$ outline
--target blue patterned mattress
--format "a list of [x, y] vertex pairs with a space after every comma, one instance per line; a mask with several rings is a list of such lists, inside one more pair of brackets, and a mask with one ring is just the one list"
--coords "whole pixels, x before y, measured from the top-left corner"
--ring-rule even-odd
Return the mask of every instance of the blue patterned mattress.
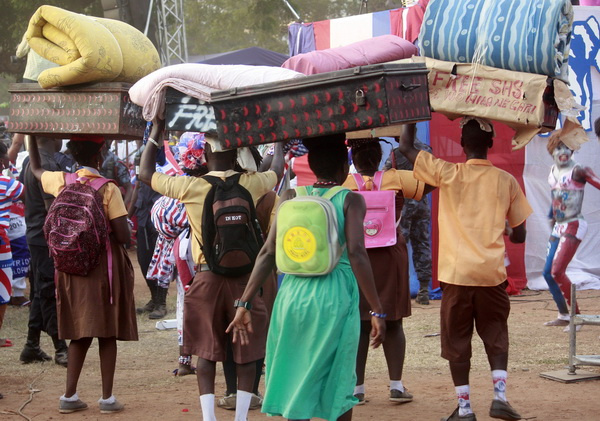
[[478, 63], [502, 69], [546, 75], [568, 81], [568, 62], [573, 15], [573, 11], [570, 0], [431, 0], [426, 10], [418, 41], [421, 55], [441, 60], [462, 63]]

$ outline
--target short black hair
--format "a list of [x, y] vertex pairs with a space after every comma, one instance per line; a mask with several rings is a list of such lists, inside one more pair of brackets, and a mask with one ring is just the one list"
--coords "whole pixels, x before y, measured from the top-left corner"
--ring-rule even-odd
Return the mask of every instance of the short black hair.
[[348, 142], [352, 152], [352, 158], [354, 165], [359, 167], [362, 169], [368, 169], [373, 168], [378, 169], [382, 158], [382, 154], [383, 154], [379, 138], [365, 138], [363, 139], [353, 139]]
[[320, 178], [331, 179], [335, 178], [340, 167], [348, 163], [348, 154], [345, 142], [346, 137], [344, 133], [328, 135], [305, 139], [303, 139], [303, 143], [307, 148], [309, 152], [308, 157], [308, 161], [310, 168], [316, 176]]
[[493, 133], [482, 130], [479, 123], [475, 120], [470, 120], [462, 127], [462, 138], [461, 138], [463, 146], [475, 151], [485, 152], [490, 148], [490, 144], [493, 139]]
[[7, 155], [8, 149], [8, 147], [4, 141], [0, 141], [0, 156], [4, 156]]
[[92, 163], [95, 164], [94, 160], [98, 155], [104, 144], [91, 141], [86, 141], [80, 140], [74, 141], [72, 140], [67, 143], [67, 147], [78, 164], [85, 166], [89, 166], [93, 167]]
[[594, 123], [594, 130], [597, 137], [600, 138], [600, 117], [596, 119]]

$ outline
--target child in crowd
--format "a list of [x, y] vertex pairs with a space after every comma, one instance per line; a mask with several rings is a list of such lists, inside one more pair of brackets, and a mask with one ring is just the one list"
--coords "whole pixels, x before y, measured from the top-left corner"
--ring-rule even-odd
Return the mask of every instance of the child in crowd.
[[[123, 410], [124, 406], [113, 396], [113, 384], [117, 354], [117, 340], [138, 340], [133, 290], [134, 282], [133, 268], [124, 246], [130, 240], [130, 232], [127, 220], [127, 212], [121, 193], [115, 184], [107, 183], [98, 190], [103, 199], [104, 210], [111, 229], [110, 237], [111, 259], [104, 252], [97, 266], [86, 276], [73, 275], [57, 271], [56, 285], [59, 338], [71, 339], [68, 350], [68, 359], [66, 391], [59, 401], [59, 413], [69, 413], [87, 409], [88, 405], [80, 399], [77, 393], [77, 385], [88, 350], [94, 338], [98, 338], [102, 387], [102, 396], [99, 401], [100, 413], [114, 413]], [[73, 137], [67, 146], [81, 168], [77, 172], [78, 182], [87, 183], [100, 177], [99, 169], [102, 164], [101, 149], [105, 141], [101, 136], [89, 136]], [[65, 173], [58, 171], [47, 171], [42, 168], [36, 140], [32, 140], [29, 145], [31, 171], [41, 183], [45, 192], [57, 196], [65, 187]], [[112, 270], [112, 285], [108, 272]], [[112, 259], [112, 268], [107, 266]]]
[[[345, 189], [331, 198], [337, 213], [339, 242], [346, 247], [336, 267], [328, 275], [305, 277], [286, 274], [276, 297], [267, 342], [266, 367], [266, 389], [262, 411], [270, 415], [280, 415], [292, 420], [305, 420], [315, 417], [331, 420], [352, 420], [352, 407], [359, 401], [352, 394], [356, 383], [355, 366], [359, 335], [358, 285], [372, 308], [372, 345], [377, 348], [385, 338], [385, 328], [383, 309], [378, 299], [368, 258], [364, 245], [362, 225], [365, 209], [363, 198]], [[343, 133], [303, 141], [309, 152], [309, 165], [318, 178], [314, 186], [307, 187], [308, 193], [321, 196], [334, 186], [343, 183], [348, 173], [347, 151]], [[255, 340], [256, 320], [247, 307], [257, 301], [256, 294], [275, 266], [276, 221], [259, 255], [247, 286], [237, 303], [237, 313], [226, 331], [233, 332], [235, 342], [246, 346]], [[295, 196], [295, 190], [287, 190], [281, 197], [281, 203]]]
[[[201, 247], [205, 199], [212, 189], [212, 185], [203, 177], [169, 176], [155, 172], [156, 153], [163, 136], [164, 124], [162, 119], [154, 124], [140, 163], [140, 180], [165, 196], [177, 199], [185, 204], [191, 229], [192, 251], [198, 269], [190, 288], [185, 296], [184, 309], [184, 352], [191, 355], [198, 355], [197, 376], [201, 407], [205, 421], [215, 421], [215, 386], [216, 362], [225, 360], [228, 338], [225, 331], [234, 314], [232, 304], [241, 294], [250, 274], [235, 276], [224, 276], [210, 270]], [[232, 179], [249, 192], [255, 206], [258, 199], [275, 187], [283, 173], [283, 148], [278, 147], [270, 170], [263, 173], [253, 172], [239, 174], [235, 169], [237, 158], [237, 150], [218, 152], [207, 141], [205, 153], [209, 171], [205, 176], [218, 177], [222, 180]], [[256, 331], [254, 347], [242, 349], [234, 344], [233, 354], [237, 367], [238, 383], [236, 401], [236, 421], [246, 421], [255, 379], [256, 361], [264, 357], [264, 343], [266, 335], [267, 312], [263, 301], [258, 299], [252, 313], [261, 321], [261, 328]]]
[[439, 278], [443, 291], [440, 314], [442, 357], [448, 360], [459, 406], [444, 421], [475, 421], [476, 417], [471, 407], [469, 382], [472, 334], [475, 326], [484, 344], [492, 376], [494, 395], [489, 412], [490, 417], [517, 421], [522, 418], [506, 400], [506, 387], [509, 343], [507, 322], [510, 311], [510, 302], [507, 292], [504, 234], [514, 243], [523, 243], [526, 237], [525, 222], [532, 210], [516, 179], [508, 173], [494, 167], [487, 157], [488, 150], [493, 144], [494, 130], [491, 122], [473, 117], [466, 117], [461, 121], [462, 135], [460, 143], [466, 156], [466, 163], [452, 163], [436, 158], [427, 152], [414, 148], [415, 124], [407, 125], [399, 142], [399, 151], [414, 164], [414, 177], [439, 189], [439, 248], [442, 252], [438, 256]]
[[[392, 246], [367, 249], [378, 295], [386, 315], [386, 335], [383, 347], [390, 380], [390, 401], [404, 403], [412, 401], [413, 397], [405, 388], [402, 382], [402, 375], [405, 356], [406, 342], [402, 322], [402, 318], [410, 316], [411, 312], [408, 266], [408, 253], [405, 240], [401, 233], [396, 230], [396, 244]], [[357, 171], [363, 179], [367, 190], [373, 190], [374, 178], [382, 158], [382, 149], [378, 138], [366, 138], [364, 139], [351, 139], [347, 142], [351, 148], [352, 160]], [[382, 174], [380, 190], [396, 190], [395, 201], [395, 220], [400, 220], [404, 198], [419, 200], [428, 191], [424, 191], [425, 183], [420, 182], [413, 177], [412, 171], [398, 171], [390, 168]], [[369, 344], [370, 323], [369, 306], [362, 294], [360, 303], [361, 331], [357, 360], [357, 383], [354, 394], [359, 400], [359, 404], [365, 404], [365, 373]], [[349, 175], [343, 186], [354, 190], [359, 189], [353, 176]]]

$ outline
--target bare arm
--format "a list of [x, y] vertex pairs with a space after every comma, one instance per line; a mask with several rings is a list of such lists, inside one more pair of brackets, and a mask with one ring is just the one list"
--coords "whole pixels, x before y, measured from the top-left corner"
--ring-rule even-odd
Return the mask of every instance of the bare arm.
[[283, 142], [277, 142], [274, 146], [274, 154], [269, 169], [277, 174], [277, 182], [279, 183], [283, 176], [284, 165]]
[[[366, 207], [363, 197], [357, 194], [349, 193], [346, 197], [344, 205], [345, 221], [345, 231], [348, 255], [352, 269], [355, 275], [361, 290], [373, 312], [383, 314], [383, 308], [381, 304], [376, 290], [370, 261], [364, 245], [364, 239], [363, 222], [366, 211]], [[371, 346], [375, 348], [379, 346], [383, 341], [385, 337], [385, 324], [384, 319], [372, 316]]]
[[115, 238], [119, 243], [124, 244], [129, 243], [131, 236], [129, 225], [127, 222], [127, 217], [126, 215], [110, 220], [111, 227]]
[[12, 142], [7, 152], [8, 159], [14, 164], [16, 162], [17, 156], [21, 149], [25, 141], [25, 135], [20, 133], [15, 133], [12, 138]]
[[123, 185], [124, 190], [125, 188], [124, 201], [124, 202], [127, 208], [131, 205], [131, 201], [133, 196], [133, 187], [131, 183], [128, 183]]
[[509, 236], [510, 241], [517, 244], [524, 243], [526, 238], [526, 234], [525, 222], [511, 229], [507, 224], [505, 234]]
[[[149, 141], [146, 144], [140, 160], [140, 168], [139, 179], [146, 184], [150, 186], [152, 177], [156, 170], [156, 157], [157, 147], [153, 142]], [[162, 145], [162, 138], [165, 125], [164, 119], [154, 122], [150, 135], [150, 138], [154, 139], [160, 145]]]
[[30, 168], [36, 179], [41, 180], [42, 175], [46, 170], [43, 169], [41, 165], [41, 159], [39, 153], [38, 147], [35, 136], [29, 136], [27, 143], [30, 161], [29, 162]]
[[416, 131], [416, 124], [412, 123], [404, 126], [402, 134], [399, 138], [396, 138], [399, 144], [398, 149], [413, 165], [419, 153], [419, 150], [414, 146], [414, 142]]
[[590, 184], [596, 188], [596, 189], [600, 189], [600, 178], [595, 174], [591, 168], [587, 167], [581, 167], [577, 166], [575, 171], [574, 178], [581, 182], [586, 182]]

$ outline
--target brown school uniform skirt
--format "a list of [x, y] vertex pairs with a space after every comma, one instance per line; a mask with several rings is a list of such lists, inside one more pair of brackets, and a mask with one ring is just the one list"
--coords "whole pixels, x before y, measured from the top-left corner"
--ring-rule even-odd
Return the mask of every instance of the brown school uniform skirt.
[[[248, 281], [249, 275], [238, 277], [226, 277], [215, 274], [209, 271], [198, 271], [189, 289], [185, 294], [184, 303], [184, 326], [183, 349], [186, 354], [195, 355], [210, 361], [224, 361], [227, 356], [227, 343], [231, 341], [232, 335], [225, 332], [235, 315], [234, 300], [241, 297]], [[251, 312], [253, 333], [248, 332], [249, 344], [244, 346], [240, 345], [239, 341], [232, 344], [234, 362], [242, 364], [262, 359], [265, 355], [268, 316], [265, 305], [261, 297], [257, 294], [253, 299]]]
[[[411, 315], [410, 290], [408, 268], [408, 253], [406, 244], [403, 236], [399, 231], [396, 245], [389, 247], [367, 249], [368, 254], [373, 272], [376, 289], [384, 311], [387, 315], [386, 320], [397, 320]], [[360, 296], [360, 310], [361, 320], [370, 320], [371, 317], [369, 313], [371, 309], [364, 296], [361, 291]]]
[[57, 312], [59, 335], [60, 339], [78, 339], [90, 337], [100, 337], [104, 338], [115, 337], [119, 340], [138, 340], [138, 336], [134, 297], [134, 273], [132, 265], [126, 251], [122, 245], [111, 242], [112, 249], [113, 269], [112, 292], [113, 304], [110, 303], [110, 292], [108, 274], [108, 261], [106, 252], [101, 258], [100, 263], [86, 276], [69, 275], [61, 272], [57, 272]]

